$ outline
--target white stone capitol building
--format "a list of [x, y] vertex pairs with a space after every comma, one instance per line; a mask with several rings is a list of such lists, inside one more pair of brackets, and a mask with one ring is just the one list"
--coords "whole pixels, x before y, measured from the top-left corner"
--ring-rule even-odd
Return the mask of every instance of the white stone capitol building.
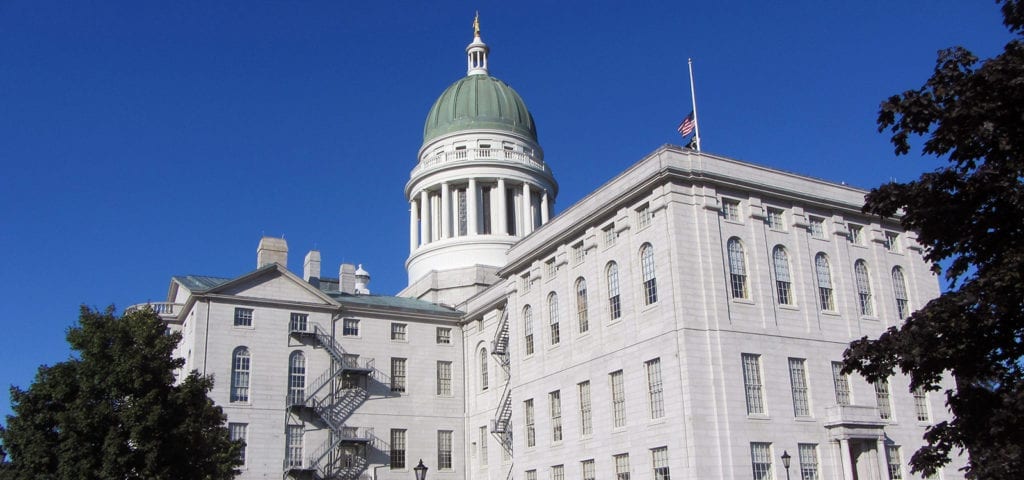
[[477, 32], [467, 49], [468, 73], [442, 93], [427, 116], [423, 144], [404, 192], [409, 202], [409, 285], [395, 297], [369, 294], [367, 272], [345, 263], [336, 278], [323, 277], [319, 251], [308, 252], [302, 273], [288, 271], [285, 240], [266, 237], [259, 243], [257, 269], [234, 278], [172, 276], [166, 303], [152, 305], [183, 338], [178, 350], [188, 369], [216, 377], [212, 399], [226, 411], [232, 436], [247, 441], [241, 478], [410, 479], [421, 458], [431, 480], [758, 479], [911, 479], [907, 459], [921, 445], [924, 426], [948, 418], [940, 395], [908, 391], [908, 378], [898, 375], [875, 385], [839, 373], [838, 362], [851, 339], [879, 334], [940, 293], [913, 233], [861, 213], [863, 190], [674, 146], [660, 147], [555, 217], [552, 213], [558, 188], [525, 103], [513, 89], [488, 73], [488, 49]]

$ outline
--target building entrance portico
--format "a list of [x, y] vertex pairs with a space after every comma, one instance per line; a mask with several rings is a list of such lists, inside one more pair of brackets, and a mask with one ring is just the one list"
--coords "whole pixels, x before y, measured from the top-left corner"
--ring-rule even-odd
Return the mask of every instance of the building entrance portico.
[[885, 433], [884, 428], [887, 424], [886, 420], [881, 420], [876, 407], [849, 405], [837, 405], [827, 409], [827, 419], [825, 426], [833, 443], [834, 450], [838, 451], [839, 463], [843, 468], [838, 477], [847, 480], [882, 480], [887, 478], [887, 464], [885, 456]]

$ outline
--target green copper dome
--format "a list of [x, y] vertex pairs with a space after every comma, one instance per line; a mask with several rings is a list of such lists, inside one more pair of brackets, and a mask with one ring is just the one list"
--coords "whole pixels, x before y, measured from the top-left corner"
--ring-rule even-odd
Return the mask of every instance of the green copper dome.
[[536, 128], [531, 115], [521, 97], [509, 86], [500, 80], [485, 74], [471, 74], [454, 83], [443, 92], [434, 104], [429, 113], [424, 126], [424, 143], [443, 135], [461, 130], [476, 129], [492, 129], [509, 131], [523, 135], [537, 142]]

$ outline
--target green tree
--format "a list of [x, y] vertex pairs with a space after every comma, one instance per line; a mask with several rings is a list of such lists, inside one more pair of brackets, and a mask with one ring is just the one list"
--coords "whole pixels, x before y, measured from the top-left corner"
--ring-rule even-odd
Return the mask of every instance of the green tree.
[[944, 392], [953, 419], [929, 427], [924, 436], [926, 443], [911, 459], [912, 471], [930, 474], [950, 461], [950, 454], [967, 450], [967, 478], [990, 479], [1019, 478], [1024, 469], [1024, 248], [1024, 45], [1021, 40], [1024, 12], [1023, 0], [996, 0], [1002, 4], [1004, 23], [1015, 36], [998, 56], [982, 61], [962, 47], [941, 50], [933, 74], [921, 88], [896, 95], [882, 103], [878, 119], [879, 131], [889, 131], [897, 156], [911, 152], [911, 137], [922, 137], [921, 152], [946, 159], [946, 165], [909, 183], [888, 183], [870, 191], [863, 211], [886, 217], [899, 216], [902, 226], [916, 232], [935, 273], [944, 273], [949, 289], [909, 317], [900, 328], [890, 328], [876, 340], [863, 339], [853, 342], [845, 354], [845, 370], [859, 372], [870, 381], [890, 376], [897, 368], [910, 376], [912, 386], [938, 392], [940, 378], [951, 373], [956, 388]]
[[110, 306], [103, 313], [82, 306], [78, 326], [69, 329], [67, 339], [75, 354], [72, 359], [52, 366], [40, 367], [33, 384], [26, 390], [11, 386], [12, 414], [7, 417], [7, 426], [0, 434], [8, 454], [13, 475], [5, 478], [60, 479], [231, 479], [236, 475], [242, 443], [230, 441], [223, 412], [206, 395], [213, 387], [212, 379], [193, 373], [175, 383], [175, 373], [185, 362], [172, 354], [181, 334], [166, 334], [164, 322], [149, 309], [132, 312], [118, 318]]

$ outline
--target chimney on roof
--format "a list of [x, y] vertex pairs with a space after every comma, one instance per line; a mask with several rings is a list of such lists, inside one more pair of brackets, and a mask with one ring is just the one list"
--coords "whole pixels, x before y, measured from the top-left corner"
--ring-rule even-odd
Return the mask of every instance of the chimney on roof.
[[319, 250], [312, 250], [307, 253], [304, 259], [303, 276], [304, 280], [308, 282], [315, 287], [319, 288], [319, 280], [321, 273], [321, 258]]
[[352, 294], [356, 293], [356, 270], [355, 265], [344, 263], [340, 265], [339, 274], [339, 291], [346, 293]]
[[267, 237], [265, 236], [260, 241], [257, 252], [257, 269], [274, 263], [278, 263], [283, 267], [287, 268], [287, 255], [288, 249], [287, 244], [284, 238]]

